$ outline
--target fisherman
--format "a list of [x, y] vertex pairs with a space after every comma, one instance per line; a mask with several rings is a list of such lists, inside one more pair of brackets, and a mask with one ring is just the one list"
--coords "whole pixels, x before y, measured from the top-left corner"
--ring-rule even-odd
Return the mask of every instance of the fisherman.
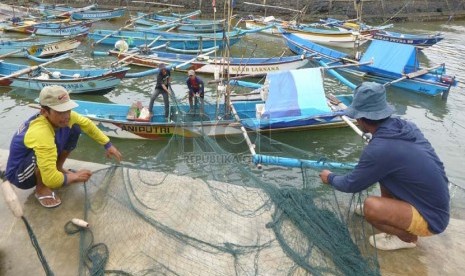
[[169, 97], [170, 77], [171, 79], [170, 71], [166, 66], [165, 64], [161, 63], [158, 68], [159, 68], [159, 72], [157, 76], [156, 84], [153, 91], [150, 101], [149, 106], [149, 110], [152, 115], [153, 113], [153, 108], [154, 102], [159, 95], [161, 94], [163, 97], [165, 110], [165, 114], [164, 115], [166, 120], [168, 121], [170, 120], [169, 115]]
[[107, 157], [112, 157], [118, 161], [122, 159], [121, 154], [106, 135], [102, 133], [91, 120], [71, 110], [79, 105], [70, 99], [68, 91], [62, 86], [53, 85], [44, 87], [40, 92], [39, 101], [41, 108], [39, 113], [34, 115], [21, 125], [12, 138], [6, 171], [6, 176], [9, 181], [20, 189], [29, 189], [35, 186], [35, 196], [41, 205], [48, 208], [55, 207], [61, 204], [61, 199], [51, 190], [74, 183], [86, 182], [92, 174], [91, 170], [84, 169], [76, 171], [63, 169], [63, 165], [70, 154], [75, 148], [82, 130], [105, 148]]
[[203, 113], [204, 103], [204, 83], [202, 79], [195, 75], [195, 71], [193, 70], [189, 70], [188, 73], [188, 77], [186, 81], [187, 86], [189, 90], [189, 102], [190, 108], [189, 112], [190, 114], [193, 110], [193, 98], [197, 96], [200, 100], [200, 113]]
[[359, 192], [379, 182], [381, 190], [381, 196], [370, 196], [365, 199], [362, 211], [367, 221], [383, 232], [369, 237], [369, 243], [381, 250], [391, 250], [415, 247], [419, 237], [425, 237], [441, 233], [445, 230], [449, 222], [449, 200], [448, 181], [443, 164], [428, 141], [414, 123], [393, 117], [394, 109], [386, 102], [386, 92], [383, 85], [372, 82], [364, 82], [355, 89], [353, 101], [350, 107], [346, 108], [345, 115], [355, 119], [362, 130], [372, 134], [371, 142], [364, 149], [357, 165], [353, 171], [344, 175], [338, 175], [328, 170], [321, 171], [320, 176], [323, 183], [328, 184], [340, 191], [351, 193]]

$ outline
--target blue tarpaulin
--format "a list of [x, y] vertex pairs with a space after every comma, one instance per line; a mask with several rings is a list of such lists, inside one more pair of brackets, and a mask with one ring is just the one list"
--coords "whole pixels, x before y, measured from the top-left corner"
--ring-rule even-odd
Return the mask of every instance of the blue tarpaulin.
[[[412, 68], [418, 68], [419, 64], [417, 59], [415, 46], [378, 40], [373, 40], [360, 61], [360, 63], [368, 62], [373, 60], [374, 64], [362, 67], [370, 72], [384, 72], [399, 75], [412, 70]], [[406, 68], [410, 68], [410, 70], [405, 70]]]
[[323, 84], [322, 74], [319, 68], [307, 68], [305, 69], [293, 70], [289, 71], [269, 73], [267, 77], [269, 82], [269, 92], [267, 100], [265, 102], [265, 111], [261, 117], [265, 119], [276, 119], [285, 117], [304, 116], [313, 116], [332, 112], [327, 104]]

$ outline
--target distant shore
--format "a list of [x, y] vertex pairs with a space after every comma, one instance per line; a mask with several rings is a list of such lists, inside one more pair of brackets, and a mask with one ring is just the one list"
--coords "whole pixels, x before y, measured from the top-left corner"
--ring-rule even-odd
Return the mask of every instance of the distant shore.
[[[365, 22], [374, 22], [425, 21], [443, 21], [465, 19], [465, 4], [460, 0], [437, 1], [431, 0], [418, 1], [406, 0], [361, 0], [362, 17]], [[307, 5], [307, 9], [302, 17], [302, 21], [312, 22], [329, 17], [341, 19], [351, 19], [356, 18], [356, 10], [353, 0], [328, 0], [324, 1], [282, 0], [236, 0], [236, 5], [233, 12], [240, 17], [250, 15], [273, 16], [288, 20], [294, 17]], [[161, 10], [171, 4], [173, 12], [180, 12], [201, 9], [203, 18], [213, 18], [212, 0], [163, 0], [159, 1], [151, 0], [146, 2], [164, 3], [165, 5], [144, 4], [143, 1], [119, 0], [97, 0], [91, 1], [87, 0], [59, 1], [48, 0], [44, 3], [70, 5], [76, 7], [85, 6], [92, 2], [97, 4], [100, 8], [104, 9], [127, 6], [130, 11], [150, 11]], [[224, 0], [216, 0], [217, 17], [222, 18], [223, 14]], [[14, 1], [8, 0], [3, 3], [18, 4], [25, 6], [32, 5], [38, 1]], [[286, 9], [264, 7], [263, 2], [268, 6], [278, 6]], [[244, 4], [245, 2], [254, 3], [257, 5]], [[175, 6], [183, 6], [182, 8]]]

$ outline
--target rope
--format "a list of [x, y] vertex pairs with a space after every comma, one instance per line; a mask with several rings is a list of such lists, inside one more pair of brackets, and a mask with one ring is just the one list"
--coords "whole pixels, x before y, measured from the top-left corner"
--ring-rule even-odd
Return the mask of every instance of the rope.
[[30, 225], [27, 220], [23, 215], [21, 218], [23, 221], [26, 227], [32, 244], [35, 249], [39, 259], [45, 272], [47, 276], [53, 276], [54, 274], [49, 266], [41, 249], [38, 243], [38, 241]]

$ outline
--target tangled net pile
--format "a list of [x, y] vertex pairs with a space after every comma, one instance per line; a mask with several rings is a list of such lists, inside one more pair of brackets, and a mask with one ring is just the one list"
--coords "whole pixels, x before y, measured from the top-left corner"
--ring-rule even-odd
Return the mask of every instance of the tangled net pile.
[[[94, 275], [112, 274], [117, 275], [379, 275], [379, 269], [375, 252], [367, 243], [367, 237], [374, 231], [362, 218], [353, 214], [353, 206], [361, 200], [361, 195], [343, 194], [321, 184], [316, 171], [275, 167], [266, 167], [263, 171], [252, 167], [247, 155], [228, 153], [218, 141], [205, 137], [186, 140], [175, 136], [156, 157], [155, 162], [136, 168], [113, 167], [96, 172], [86, 184], [85, 219], [92, 225], [91, 230], [80, 231], [81, 262], [80, 273]], [[292, 151], [296, 154], [303, 154], [297, 150], [261, 137], [261, 149], [269, 151]]]

